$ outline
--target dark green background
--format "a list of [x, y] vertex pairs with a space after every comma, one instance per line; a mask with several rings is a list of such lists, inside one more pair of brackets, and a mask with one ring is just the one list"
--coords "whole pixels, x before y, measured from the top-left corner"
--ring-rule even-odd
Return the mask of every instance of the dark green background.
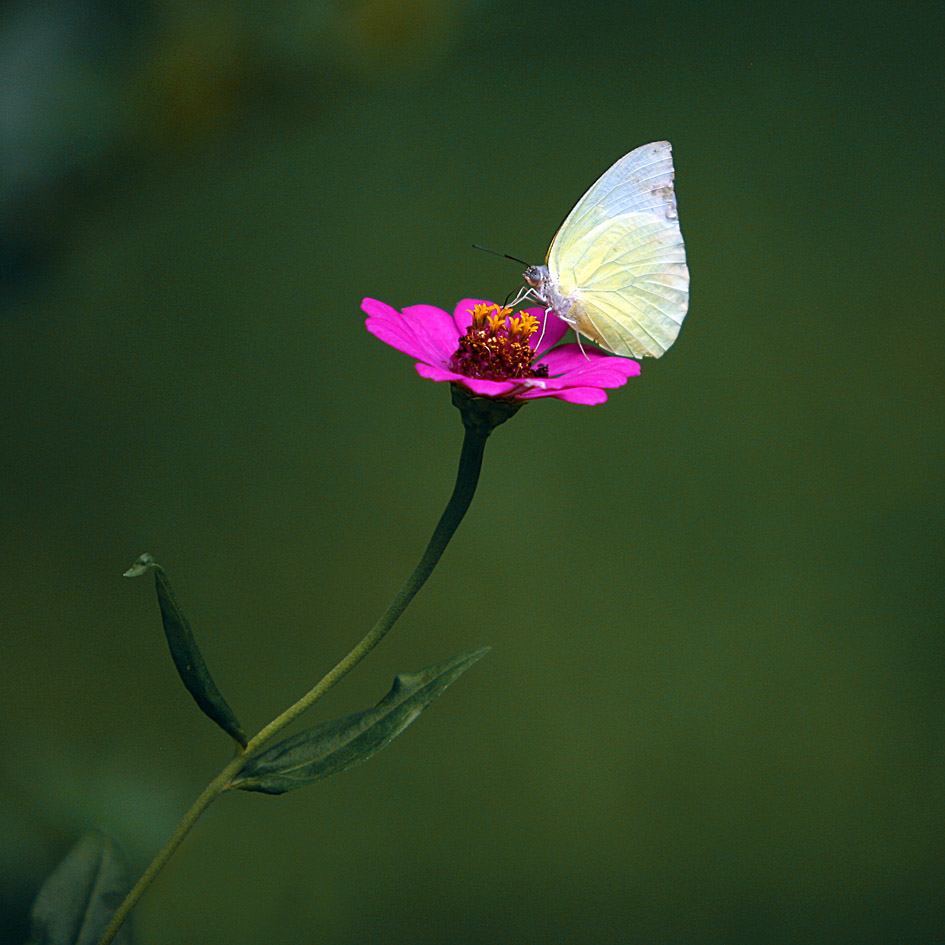
[[430, 582], [385, 644], [308, 717], [313, 723], [379, 700], [394, 675], [488, 643], [494, 648], [391, 748], [353, 772], [285, 797], [225, 796], [208, 812], [137, 909], [138, 942], [150, 943], [555, 943], [921, 943], [945, 941], [945, 649], [942, 365], [943, 13], [940, 3], [475, 4], [426, 35], [424, 5], [390, 2], [365, 56], [312, 85], [236, 111], [224, 130], [155, 144], [152, 159], [100, 167], [105, 183], [64, 220], [57, 257], [9, 301], [2, 317], [0, 547], [2, 889], [7, 941], [22, 941], [25, 909], [43, 877], [82, 829], [97, 824], [116, 836], [138, 872], [230, 750], [180, 687], [166, 652], [150, 583], [119, 575], [146, 549], [168, 569], [219, 685], [252, 731], [309, 687], [374, 622], [420, 553], [451, 489], [462, 431], [446, 387], [417, 379], [411, 361], [364, 332], [361, 296], [447, 307], [466, 295], [502, 299], [518, 282], [517, 266], [470, 250], [475, 241], [539, 262], [559, 221], [594, 178], [632, 146], [667, 137], [674, 144], [680, 212], [692, 275], [691, 311], [676, 346], [598, 408], [535, 402], [492, 436], [474, 506]]

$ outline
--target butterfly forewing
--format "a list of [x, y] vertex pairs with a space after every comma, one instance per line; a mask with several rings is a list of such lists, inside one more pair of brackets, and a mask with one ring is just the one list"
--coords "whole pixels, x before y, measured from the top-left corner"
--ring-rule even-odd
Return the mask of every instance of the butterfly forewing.
[[553, 255], [556, 243], [560, 241], [571, 242], [588, 232], [605, 219], [632, 212], [652, 212], [665, 215], [666, 211], [675, 212], [674, 175], [670, 142], [662, 141], [642, 146], [630, 152], [619, 160], [600, 177], [576, 204], [559, 228], [549, 250], [549, 258]]

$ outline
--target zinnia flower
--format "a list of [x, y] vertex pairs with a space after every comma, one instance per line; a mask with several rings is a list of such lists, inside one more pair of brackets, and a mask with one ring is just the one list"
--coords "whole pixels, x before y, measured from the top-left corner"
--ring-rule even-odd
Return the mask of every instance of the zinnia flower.
[[420, 376], [436, 381], [449, 381], [478, 396], [518, 402], [551, 396], [572, 403], [592, 405], [607, 401], [606, 388], [617, 388], [641, 372], [638, 362], [572, 343], [551, 348], [566, 333], [568, 325], [552, 313], [547, 316], [542, 308], [527, 308], [514, 317], [511, 310], [490, 302], [468, 299], [458, 302], [453, 315], [432, 305], [416, 305], [398, 310], [376, 299], [364, 298], [361, 308], [367, 313], [366, 328], [379, 339], [418, 360], [415, 366]]

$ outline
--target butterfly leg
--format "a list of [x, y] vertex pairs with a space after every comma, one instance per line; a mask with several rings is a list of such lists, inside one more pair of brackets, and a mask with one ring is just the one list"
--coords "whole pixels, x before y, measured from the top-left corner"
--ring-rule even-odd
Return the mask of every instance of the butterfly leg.
[[589, 357], [583, 347], [580, 334], [577, 329], [573, 329], [574, 331], [576, 341], [583, 356], [589, 361]]
[[514, 307], [521, 304], [523, 302], [532, 298], [532, 291], [530, 287], [525, 286], [520, 288], [511, 302], [506, 303], [507, 307]]
[[533, 346], [533, 350], [537, 351], [541, 344], [545, 331], [547, 325], [548, 317], [552, 310], [550, 307], [545, 309], [544, 316], [542, 323], [541, 332], [538, 340]]

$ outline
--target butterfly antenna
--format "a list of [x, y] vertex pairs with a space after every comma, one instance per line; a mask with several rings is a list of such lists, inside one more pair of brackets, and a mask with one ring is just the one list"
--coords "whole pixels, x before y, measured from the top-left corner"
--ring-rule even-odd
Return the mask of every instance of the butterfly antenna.
[[481, 251], [517, 262], [527, 267], [529, 266], [529, 263], [505, 253], [489, 249], [472, 243], [473, 248]]

